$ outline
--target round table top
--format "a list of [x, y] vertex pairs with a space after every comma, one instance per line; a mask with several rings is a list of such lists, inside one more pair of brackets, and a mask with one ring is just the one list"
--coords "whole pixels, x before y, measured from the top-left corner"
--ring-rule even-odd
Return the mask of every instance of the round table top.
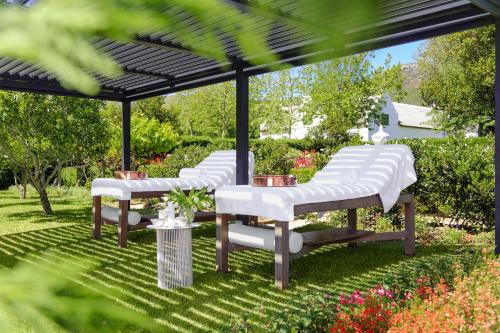
[[160, 230], [167, 230], [186, 229], [198, 227], [201, 225], [198, 223], [191, 223], [191, 225], [182, 225], [176, 224], [172, 226], [162, 225], [155, 225], [155, 223], [157, 223], [164, 222], [159, 219], [151, 219], [152, 225], [149, 225], [145, 227], [149, 229]]

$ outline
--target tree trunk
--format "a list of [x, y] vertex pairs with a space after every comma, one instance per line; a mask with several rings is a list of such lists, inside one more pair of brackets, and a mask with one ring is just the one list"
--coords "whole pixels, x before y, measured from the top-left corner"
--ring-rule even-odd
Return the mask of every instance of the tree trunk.
[[14, 171], [14, 177], [15, 185], [19, 192], [19, 195], [20, 199], [26, 199], [27, 185], [27, 179], [26, 172], [22, 171], [21, 172], [21, 176], [20, 180], [18, 176]]
[[24, 171], [22, 172], [21, 187], [21, 199], [26, 199], [27, 193], [27, 189], [28, 177], [26, 172]]
[[478, 137], [482, 137], [484, 135], [483, 131], [484, 133], [484, 123], [480, 122], [478, 125]]
[[47, 189], [43, 187], [40, 189], [36, 189], [38, 190], [41, 202], [44, 212], [45, 215], [52, 215], [53, 212], [48, 197], [46, 190]]

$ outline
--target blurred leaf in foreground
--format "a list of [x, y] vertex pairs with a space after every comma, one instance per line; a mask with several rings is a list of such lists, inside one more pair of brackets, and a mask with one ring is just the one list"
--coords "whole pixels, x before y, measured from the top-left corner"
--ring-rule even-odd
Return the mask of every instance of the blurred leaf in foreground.
[[150, 330], [158, 328], [157, 324], [147, 315], [119, 305], [111, 300], [113, 296], [108, 289], [104, 291], [92, 286], [93, 291], [79, 282], [84, 274], [97, 266], [94, 262], [81, 259], [58, 259], [55, 253], [49, 254], [39, 257], [26, 257], [24, 262], [10, 270], [0, 270], [0, 332], [14, 332], [19, 331], [19, 326], [35, 329], [36, 332], [66, 332], [70, 331], [95, 332], [111, 332], [117, 330], [106, 325], [109, 320], [124, 323]]

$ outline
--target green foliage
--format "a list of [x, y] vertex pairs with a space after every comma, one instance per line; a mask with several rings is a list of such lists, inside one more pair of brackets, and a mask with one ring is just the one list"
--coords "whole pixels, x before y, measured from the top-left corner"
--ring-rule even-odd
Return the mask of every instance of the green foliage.
[[[331, 324], [335, 314], [339, 291], [333, 289], [331, 293], [314, 291], [301, 292], [297, 300], [298, 306], [292, 309], [281, 310], [267, 315], [263, 320], [250, 313], [246, 313], [232, 322], [231, 332], [302, 332], [306, 333], [313, 332], [325, 332]], [[458, 254], [437, 255], [414, 260], [407, 260], [397, 265], [390, 267], [389, 271], [381, 277], [382, 281], [378, 281], [374, 283], [380, 283], [387, 288], [398, 292], [402, 298], [405, 291], [414, 291], [417, 286], [417, 279], [427, 275], [431, 284], [439, 283], [441, 278], [450, 286], [454, 286], [454, 278], [458, 275], [470, 272], [480, 261], [475, 255], [467, 253]], [[264, 321], [264, 325], [259, 324]]]
[[152, 158], [154, 155], [171, 151], [178, 143], [178, 136], [175, 132], [170, 124], [166, 123], [161, 123], [156, 119], [151, 119], [134, 115], [131, 120], [131, 151], [136, 163], [140, 163], [142, 158]]
[[312, 65], [303, 70], [306, 89], [306, 95], [311, 97], [304, 107], [304, 122], [312, 124], [315, 119], [322, 119], [310, 134], [316, 137], [335, 137], [340, 133], [345, 133], [350, 129], [359, 125], [361, 119], [365, 127], [364, 120], [368, 121], [377, 120], [386, 101], [381, 97], [387, 91], [401, 91], [403, 78], [400, 67], [390, 68], [387, 62], [385, 67], [374, 67], [371, 62], [372, 53], [364, 53], [336, 59]]
[[317, 170], [316, 168], [294, 168], [290, 170], [290, 174], [295, 175], [297, 178], [297, 182], [300, 183], [305, 183], [312, 179], [312, 178], [315, 174]]
[[179, 173], [182, 168], [189, 168], [194, 167], [204, 159], [212, 152], [212, 148], [192, 145], [187, 147], [180, 147], [174, 150], [172, 154], [165, 159], [162, 164], [152, 164], [143, 166], [140, 170], [148, 172], [149, 177], [178, 177]]
[[193, 188], [187, 194], [179, 188], [176, 188], [166, 195], [166, 199], [171, 202], [177, 205], [184, 213], [189, 212], [193, 213], [199, 210], [206, 209], [212, 205], [213, 201], [211, 197], [207, 193], [207, 188], [205, 187], [198, 190]]
[[[148, 113], [144, 111], [132, 115], [131, 122], [131, 152], [134, 163], [137, 165], [143, 164], [146, 159], [152, 159], [155, 155], [170, 152], [179, 144], [180, 139], [170, 123], [166, 122], [161, 122], [156, 118], [149, 119], [142, 113]], [[116, 162], [120, 160], [121, 154], [121, 107], [116, 103], [111, 102], [106, 104], [105, 108], [102, 110], [102, 114], [112, 134], [111, 143], [108, 152], [108, 159]]]
[[[44, 70], [55, 74], [65, 88], [74, 89], [87, 94], [95, 94], [100, 90], [95, 74], [100, 74], [112, 79], [121, 74], [121, 69], [113, 59], [92, 43], [96, 35], [127, 42], [137, 35], [163, 31], [175, 32], [175, 37], [178, 42], [202, 56], [218, 60], [223, 64], [227, 61], [223, 39], [220, 34], [235, 40], [244, 55], [253, 54], [252, 63], [275, 63], [279, 58], [268, 50], [263, 25], [270, 29], [271, 21], [258, 20], [252, 16], [242, 14], [232, 6], [217, 0], [192, 1], [178, 0], [171, 0], [168, 7], [158, 0], [146, 0], [139, 2], [132, 0], [110, 0], [97, 2], [85, 0], [48, 0], [35, 2], [28, 11], [20, 5], [1, 6], [0, 21], [4, 29], [0, 29], [0, 54], [38, 65]], [[185, 19], [188, 14], [198, 29], [186, 29]]]
[[77, 185], [78, 175], [78, 171], [76, 168], [72, 167], [64, 167], [66, 168], [62, 168], [60, 173], [61, 181], [62, 185], [69, 186], [67, 187], [72, 187]]
[[226, 82], [181, 92], [173, 96], [167, 98], [166, 102], [169, 110], [178, 115], [179, 124], [183, 135], [195, 136], [205, 136], [225, 138], [228, 137], [234, 137], [235, 133], [236, 117], [236, 111], [235, 82]]
[[253, 151], [255, 159], [255, 174], [288, 175], [293, 166], [293, 162], [290, 156], [290, 149], [286, 144], [278, 142], [272, 139], [266, 139], [261, 141], [259, 145], [252, 145], [251, 151]]
[[155, 119], [162, 123], [168, 123], [174, 128], [179, 128], [178, 114], [174, 111], [176, 109], [168, 108], [165, 102], [165, 97], [161, 96], [155, 97], [139, 100], [132, 104], [132, 113], [134, 114], [143, 116], [149, 119]]
[[46, 188], [53, 180], [63, 166], [80, 164], [84, 161], [93, 160], [104, 155], [108, 145], [108, 130], [98, 111], [102, 106], [102, 102], [94, 100], [23, 93], [0, 93], [0, 148], [12, 166], [28, 175], [29, 182], [38, 190], [45, 214], [51, 214], [52, 210], [46, 194]]
[[426, 276], [430, 280], [432, 284], [438, 283], [442, 278], [447, 285], [454, 286], [454, 279], [458, 273], [462, 274], [466, 274], [482, 261], [478, 257], [478, 253], [471, 253], [464, 251], [463, 253], [451, 255], [443, 256], [438, 255], [429, 257], [424, 260], [418, 260], [414, 262], [407, 262], [402, 264], [400, 269], [397, 270], [391, 269], [382, 281], [383, 285], [403, 293], [405, 291], [413, 291], [417, 286], [417, 279]]
[[407, 144], [412, 150], [416, 160], [415, 166], [418, 180], [411, 190], [415, 193], [418, 203], [417, 207], [422, 212], [452, 218], [452, 222], [464, 224], [470, 227], [490, 229], [494, 224], [494, 187], [493, 138], [474, 138], [450, 137], [442, 139], [427, 139], [397, 140], [397, 142]]
[[17, 332], [16, 321], [22, 321], [24, 325], [31, 325], [38, 332], [111, 332], [115, 331], [106, 322], [110, 320], [116, 320], [146, 329], [153, 329], [157, 327], [153, 321], [144, 314], [116, 304], [98, 293], [75, 283], [82, 275], [95, 268], [95, 263], [79, 258], [70, 258], [51, 261], [51, 255], [47, 253], [45, 257], [39, 258], [32, 256], [27, 258], [26, 262], [17, 266], [12, 270], [0, 270], [0, 332]]
[[478, 127], [479, 134], [483, 135], [488, 132], [485, 127], [490, 126], [494, 118], [495, 67], [495, 27], [492, 25], [435, 38], [429, 40], [421, 51], [418, 60], [418, 66], [421, 78], [420, 91], [425, 104], [434, 106], [434, 122], [443, 129], [451, 133], [465, 130], [472, 127]]

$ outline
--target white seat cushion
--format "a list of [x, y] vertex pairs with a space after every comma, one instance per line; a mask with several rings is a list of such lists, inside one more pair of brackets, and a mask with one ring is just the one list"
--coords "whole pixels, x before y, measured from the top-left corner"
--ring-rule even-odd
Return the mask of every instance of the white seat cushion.
[[[101, 216], [106, 219], [114, 222], [119, 223], [119, 210], [116, 208], [107, 206], [103, 206], [101, 209]], [[129, 211], [128, 214], [128, 224], [131, 225], [137, 225], [141, 220], [141, 215], [137, 212], [133, 211]]]

